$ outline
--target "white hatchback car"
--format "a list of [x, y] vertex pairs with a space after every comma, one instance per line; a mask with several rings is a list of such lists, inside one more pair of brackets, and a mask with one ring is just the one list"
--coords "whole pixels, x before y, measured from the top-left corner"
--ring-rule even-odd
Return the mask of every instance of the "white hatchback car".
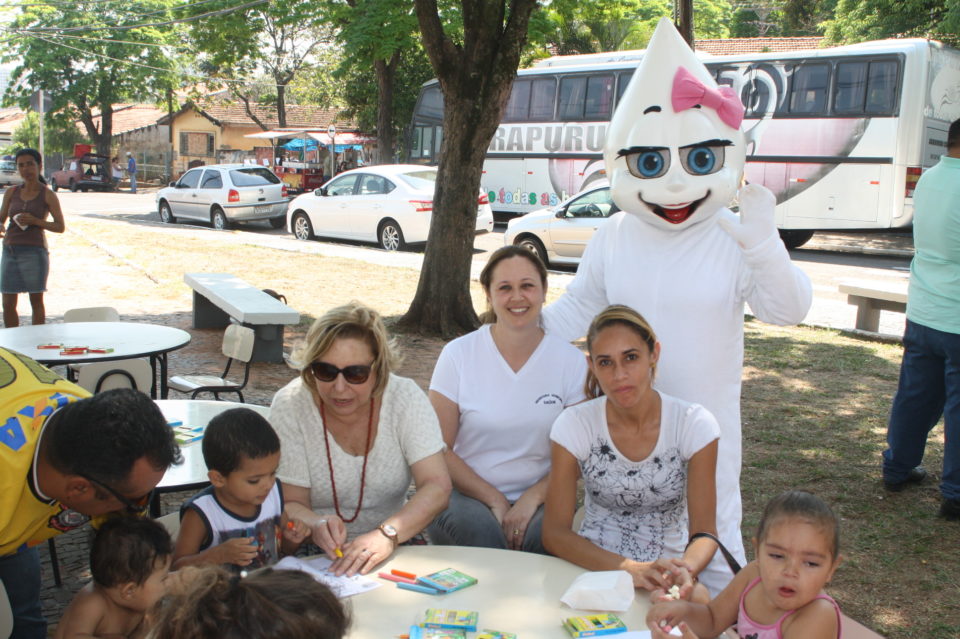
[[288, 199], [286, 185], [267, 168], [255, 165], [239, 164], [221, 164], [198, 167], [189, 170], [175, 182], [157, 192], [156, 201], [161, 220], [166, 223], [174, 223], [178, 218], [210, 222], [215, 229], [227, 229], [232, 223], [262, 220], [268, 220], [273, 228], [282, 228], [285, 224]]
[[525, 247], [538, 255], [545, 264], [578, 265], [587, 244], [599, 226], [620, 209], [611, 199], [609, 185], [605, 180], [593, 184], [585, 190], [553, 208], [536, 210], [525, 215], [509, 220], [504, 237], [504, 245], [515, 244]]
[[[378, 165], [353, 169], [339, 174], [315, 191], [301, 194], [290, 202], [287, 214], [288, 229], [297, 239], [308, 240], [316, 236], [372, 242], [387, 250], [400, 250], [408, 244], [421, 244], [426, 242], [430, 226], [437, 169], [426, 165]], [[478, 211], [475, 228], [477, 232], [491, 231], [493, 227], [493, 214], [485, 193], [478, 194]]]

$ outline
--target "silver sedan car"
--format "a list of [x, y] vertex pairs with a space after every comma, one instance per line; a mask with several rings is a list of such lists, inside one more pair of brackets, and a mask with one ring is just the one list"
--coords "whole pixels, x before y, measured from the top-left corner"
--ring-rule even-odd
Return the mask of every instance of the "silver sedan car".
[[225, 229], [235, 222], [268, 220], [273, 228], [282, 228], [285, 224], [288, 201], [286, 185], [269, 169], [261, 166], [242, 164], [221, 164], [198, 167], [189, 170], [175, 182], [157, 192], [156, 201], [161, 220], [166, 223], [174, 223], [179, 218], [208, 222], [216, 229]]
[[545, 264], [578, 265], [587, 243], [602, 223], [619, 210], [611, 198], [609, 184], [605, 181], [597, 183], [553, 208], [541, 209], [510, 220], [504, 238], [504, 243], [523, 246], [537, 254]]

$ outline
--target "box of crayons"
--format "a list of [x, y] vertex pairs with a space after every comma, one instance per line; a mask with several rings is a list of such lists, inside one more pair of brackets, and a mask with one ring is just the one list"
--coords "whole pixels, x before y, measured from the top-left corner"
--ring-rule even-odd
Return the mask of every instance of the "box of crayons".
[[610, 613], [600, 613], [596, 614], [569, 617], [563, 623], [564, 628], [575, 638], [612, 634], [625, 632], [627, 628], [620, 618]]
[[466, 639], [466, 632], [461, 629], [453, 629], [425, 628], [416, 624], [410, 628], [408, 637], [411, 639]]
[[439, 591], [443, 594], [449, 593], [473, 585], [477, 583], [477, 579], [453, 568], [448, 568], [417, 578], [418, 582]]
[[503, 632], [495, 630], [483, 629], [477, 635], [474, 639], [516, 639], [517, 635], [513, 633]]
[[426, 610], [423, 623], [424, 628], [454, 629], [458, 629], [466, 631], [476, 631], [479, 613], [476, 611], [456, 610], [438, 609], [431, 608]]

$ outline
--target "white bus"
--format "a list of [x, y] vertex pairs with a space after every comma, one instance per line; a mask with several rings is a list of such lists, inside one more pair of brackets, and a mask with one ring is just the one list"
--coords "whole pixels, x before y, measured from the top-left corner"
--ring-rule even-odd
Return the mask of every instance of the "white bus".
[[[817, 230], [857, 230], [903, 228], [912, 223], [912, 189], [922, 170], [936, 163], [944, 152], [948, 124], [960, 117], [960, 51], [924, 39], [901, 39], [795, 52], [724, 56], [698, 54], [720, 83], [737, 89], [747, 109], [744, 124], [748, 142], [746, 180], [764, 184], [777, 195], [776, 222], [788, 246], [799, 246]], [[553, 58], [519, 71], [502, 121], [488, 149], [481, 184], [500, 219], [556, 204], [605, 176], [602, 151], [609, 119], [643, 54], [642, 50]], [[435, 164], [440, 149], [443, 99], [436, 80], [423, 85], [413, 117], [409, 161]]]

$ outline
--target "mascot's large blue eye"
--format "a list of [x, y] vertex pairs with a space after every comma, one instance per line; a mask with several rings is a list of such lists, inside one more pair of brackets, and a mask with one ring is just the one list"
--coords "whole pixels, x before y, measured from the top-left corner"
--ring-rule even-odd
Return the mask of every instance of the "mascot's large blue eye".
[[626, 154], [626, 161], [628, 169], [633, 176], [643, 179], [649, 179], [662, 176], [668, 170], [670, 163], [669, 149], [650, 149]]
[[718, 171], [724, 166], [724, 146], [716, 145], [711, 146], [695, 146], [685, 147], [680, 149], [680, 155], [681, 163], [685, 171], [692, 175], [697, 176], [709, 175]]

